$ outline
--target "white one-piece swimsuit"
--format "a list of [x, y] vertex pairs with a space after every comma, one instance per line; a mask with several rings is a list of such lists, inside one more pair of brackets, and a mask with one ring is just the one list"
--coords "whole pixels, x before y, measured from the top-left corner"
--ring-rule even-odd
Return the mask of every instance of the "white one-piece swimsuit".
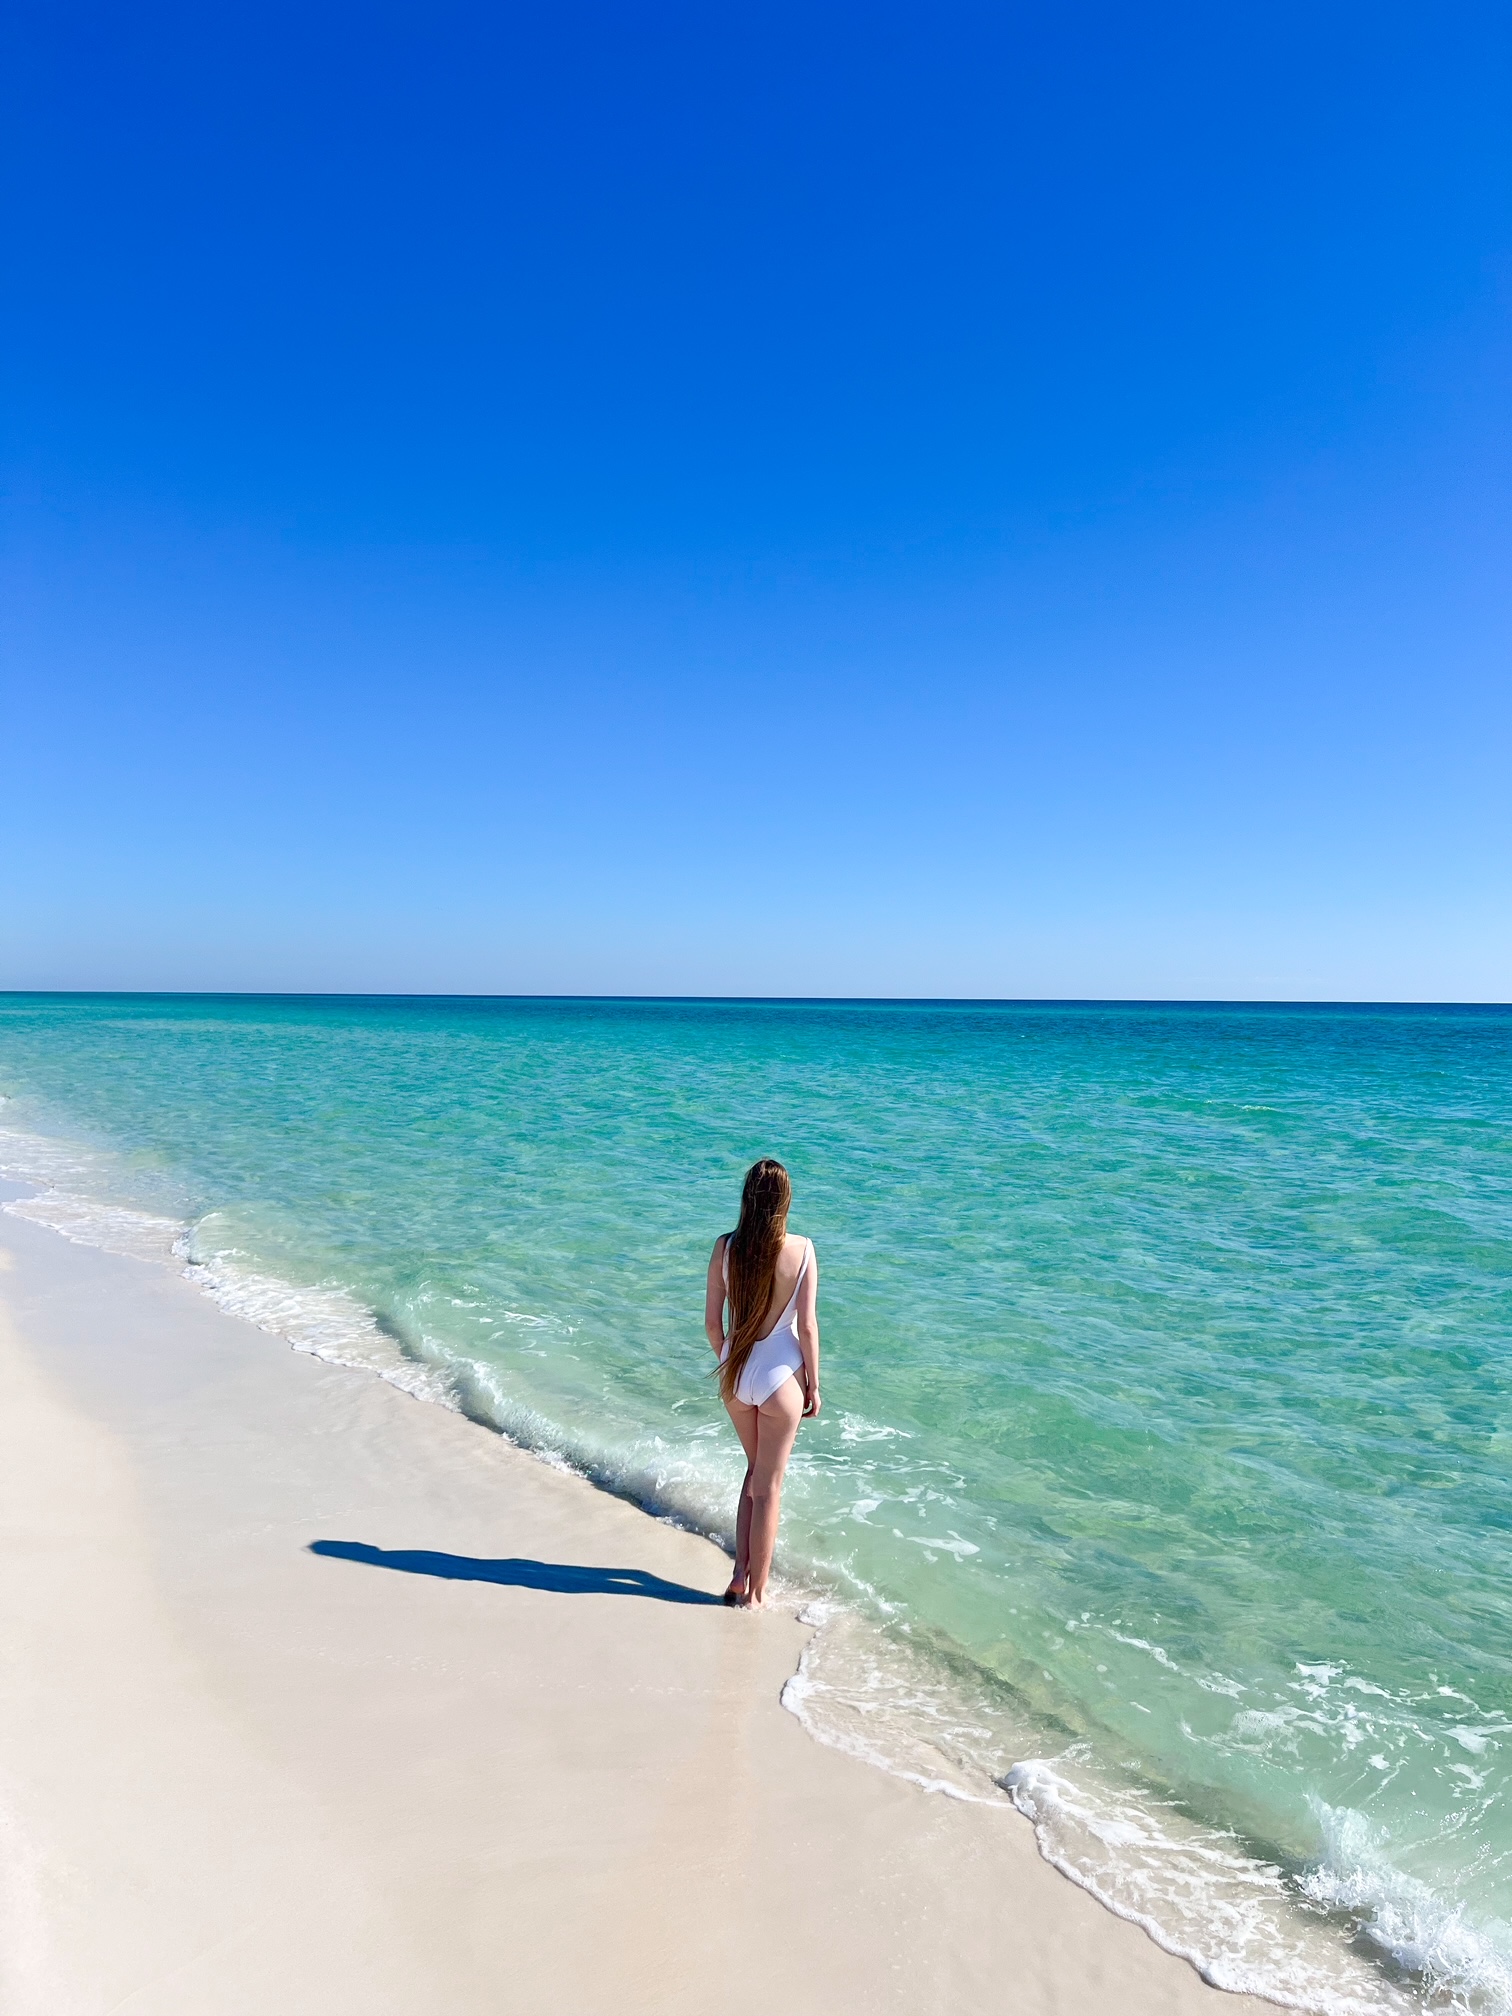
[[[756, 1407], [763, 1405], [789, 1377], [803, 1373], [804, 1361], [798, 1338], [797, 1307], [799, 1288], [807, 1268], [812, 1247], [811, 1242], [804, 1240], [805, 1249], [791, 1297], [773, 1328], [753, 1345], [736, 1384], [735, 1398], [744, 1404]], [[723, 1278], [728, 1289], [729, 1236], [726, 1236], [722, 1259]], [[729, 1345], [727, 1340], [719, 1358], [722, 1364], [729, 1355]]]

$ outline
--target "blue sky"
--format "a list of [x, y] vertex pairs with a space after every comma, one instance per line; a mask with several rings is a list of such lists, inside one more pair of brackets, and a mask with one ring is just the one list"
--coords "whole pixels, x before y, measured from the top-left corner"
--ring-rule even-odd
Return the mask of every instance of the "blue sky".
[[1512, 461], [1512, 19], [1502, 6], [282, 6], [55, 5], [10, 11], [0, 101], [5, 197], [0, 985], [414, 990], [1512, 999]]

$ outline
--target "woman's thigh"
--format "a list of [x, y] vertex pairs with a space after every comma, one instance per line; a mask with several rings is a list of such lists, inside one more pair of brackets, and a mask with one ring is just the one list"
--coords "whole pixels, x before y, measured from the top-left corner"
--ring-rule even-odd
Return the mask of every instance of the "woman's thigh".
[[738, 1400], [728, 1399], [725, 1404], [750, 1465], [754, 1466], [757, 1454], [758, 1432], [758, 1410]]
[[757, 1411], [757, 1432], [752, 1484], [754, 1489], [772, 1488], [781, 1482], [802, 1417], [803, 1391], [796, 1377], [789, 1377]]

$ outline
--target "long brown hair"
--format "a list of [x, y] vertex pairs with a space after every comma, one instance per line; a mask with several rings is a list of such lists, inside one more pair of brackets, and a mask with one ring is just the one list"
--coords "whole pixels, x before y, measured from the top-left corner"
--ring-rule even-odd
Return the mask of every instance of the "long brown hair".
[[750, 1167], [744, 1182], [739, 1220], [726, 1245], [727, 1293], [730, 1309], [729, 1352], [719, 1370], [720, 1393], [727, 1400], [732, 1398], [771, 1301], [779, 1256], [783, 1248], [792, 1193], [789, 1174], [780, 1162], [765, 1157]]

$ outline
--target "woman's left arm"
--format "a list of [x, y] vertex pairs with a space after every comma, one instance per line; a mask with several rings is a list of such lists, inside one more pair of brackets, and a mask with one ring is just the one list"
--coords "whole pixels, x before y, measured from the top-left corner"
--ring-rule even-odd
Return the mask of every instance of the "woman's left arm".
[[822, 1406], [819, 1371], [820, 1336], [817, 1313], [818, 1265], [816, 1248], [809, 1242], [809, 1263], [799, 1287], [796, 1317], [799, 1343], [804, 1362], [806, 1393], [804, 1412], [805, 1417], [817, 1416]]

